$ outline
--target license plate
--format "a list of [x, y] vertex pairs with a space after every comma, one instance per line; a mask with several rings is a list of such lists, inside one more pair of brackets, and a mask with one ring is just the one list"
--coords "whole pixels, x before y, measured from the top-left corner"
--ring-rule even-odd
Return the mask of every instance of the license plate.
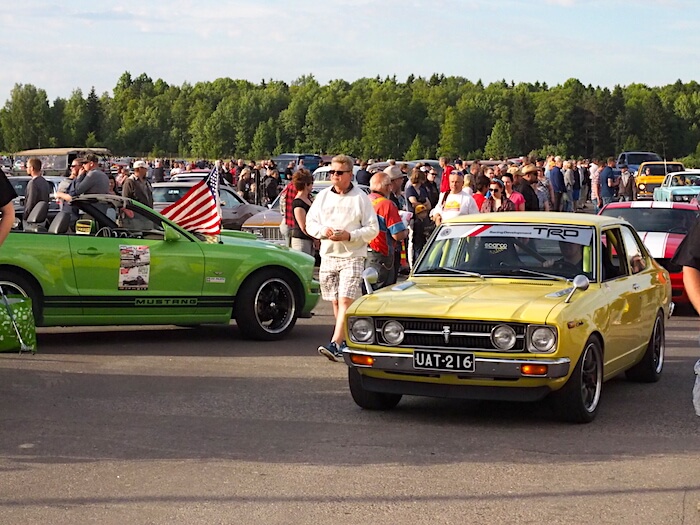
[[415, 350], [413, 356], [413, 368], [423, 370], [446, 371], [475, 372], [475, 365], [474, 354], [470, 353], [447, 352], [424, 350]]

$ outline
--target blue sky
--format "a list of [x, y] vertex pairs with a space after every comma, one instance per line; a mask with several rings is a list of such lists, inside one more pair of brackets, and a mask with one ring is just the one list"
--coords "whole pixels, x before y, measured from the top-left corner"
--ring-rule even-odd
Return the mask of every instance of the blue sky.
[[472, 80], [543, 81], [553, 86], [573, 77], [590, 84], [610, 87], [638, 82], [653, 85], [700, 79], [700, 3], [696, 0], [366, 0], [119, 0], [107, 2], [99, 0], [23, 0], [0, 3], [0, 23], [4, 33], [1, 44], [0, 104], [7, 100], [15, 83], [29, 83], [46, 90], [50, 100], [69, 96], [75, 88], [111, 92], [124, 70], [135, 76], [144, 73], [176, 85], [225, 77], [242, 78], [257, 83], [266, 78], [290, 82], [304, 74], [313, 74], [322, 84], [338, 77], [352, 82], [356, 78], [392, 75], [403, 81], [410, 74], [428, 77], [434, 73], [463, 76]]

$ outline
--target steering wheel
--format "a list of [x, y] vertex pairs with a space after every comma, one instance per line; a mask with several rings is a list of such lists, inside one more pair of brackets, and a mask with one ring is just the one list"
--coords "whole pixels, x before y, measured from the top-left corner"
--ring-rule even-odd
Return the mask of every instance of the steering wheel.
[[554, 269], [563, 273], [572, 273], [576, 274], [581, 273], [581, 269], [578, 265], [574, 264], [562, 259], [558, 259], [560, 260], [555, 261], [550, 268]]
[[97, 237], [114, 237], [116, 236], [114, 231], [110, 228], [106, 226], [101, 228], [100, 228], [95, 235]]

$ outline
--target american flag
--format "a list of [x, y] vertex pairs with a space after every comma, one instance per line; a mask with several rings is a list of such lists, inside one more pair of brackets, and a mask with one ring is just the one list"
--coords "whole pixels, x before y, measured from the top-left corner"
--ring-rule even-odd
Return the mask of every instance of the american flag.
[[199, 182], [177, 201], [162, 210], [161, 214], [187, 230], [206, 235], [218, 235], [221, 231], [221, 218], [218, 207], [219, 181], [219, 173], [215, 166], [206, 179]]

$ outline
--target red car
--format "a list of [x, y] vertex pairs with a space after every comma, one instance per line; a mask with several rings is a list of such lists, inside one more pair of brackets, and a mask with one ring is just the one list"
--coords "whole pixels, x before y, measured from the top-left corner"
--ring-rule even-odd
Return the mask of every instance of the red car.
[[676, 303], [688, 304], [689, 300], [684, 288], [681, 267], [672, 263], [671, 260], [681, 242], [697, 219], [700, 209], [697, 204], [653, 201], [613, 202], [602, 208], [598, 214], [619, 217], [630, 223], [637, 231], [650, 253], [670, 274], [672, 285], [672, 300]]

